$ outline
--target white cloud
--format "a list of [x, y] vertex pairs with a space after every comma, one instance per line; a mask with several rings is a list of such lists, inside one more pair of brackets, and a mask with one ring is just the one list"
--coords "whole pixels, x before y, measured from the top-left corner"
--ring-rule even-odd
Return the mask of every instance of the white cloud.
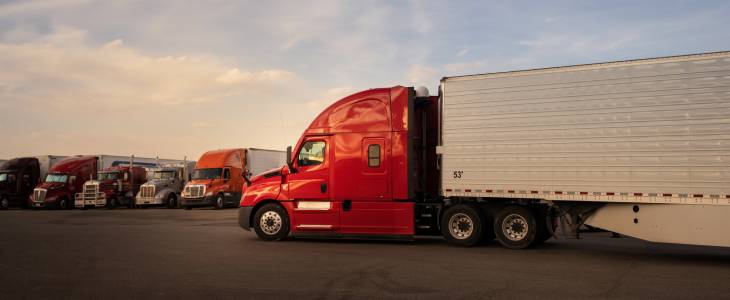
[[228, 65], [216, 58], [204, 56], [153, 56], [144, 54], [127, 45], [119, 38], [98, 47], [88, 44], [85, 31], [60, 26], [51, 33], [23, 43], [0, 43], [0, 65], [4, 66], [0, 78], [5, 96], [16, 101], [41, 104], [50, 102], [60, 106], [76, 103], [115, 105], [133, 103], [137, 104], [174, 105], [214, 102], [252, 92], [263, 93], [297, 80], [294, 74], [286, 70], [272, 69], [245, 71]]

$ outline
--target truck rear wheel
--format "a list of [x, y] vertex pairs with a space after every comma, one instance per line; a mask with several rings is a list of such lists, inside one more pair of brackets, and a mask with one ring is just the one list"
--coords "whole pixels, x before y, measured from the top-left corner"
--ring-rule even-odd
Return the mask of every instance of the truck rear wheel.
[[500, 212], [494, 222], [494, 228], [495, 234], [499, 242], [504, 246], [511, 249], [522, 249], [530, 247], [536, 239], [538, 230], [537, 222], [533, 212], [526, 208], [521, 206], [507, 206]]
[[285, 239], [289, 233], [289, 219], [286, 210], [278, 204], [270, 203], [263, 206], [256, 211], [254, 219], [254, 230], [260, 239], [268, 241], [276, 241]]
[[442, 235], [446, 241], [454, 245], [467, 247], [476, 245], [483, 237], [483, 233], [485, 226], [485, 218], [479, 209], [471, 205], [462, 204], [458, 204], [447, 209], [442, 218], [441, 225]]

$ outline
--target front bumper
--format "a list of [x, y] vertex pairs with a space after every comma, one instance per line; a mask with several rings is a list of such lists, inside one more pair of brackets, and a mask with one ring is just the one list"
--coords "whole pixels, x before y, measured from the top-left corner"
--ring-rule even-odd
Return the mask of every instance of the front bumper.
[[78, 194], [77, 195], [74, 203], [76, 208], [82, 208], [91, 206], [99, 208], [104, 207], [108, 204], [107, 203], [106, 197], [104, 193], [98, 193], [96, 198], [84, 198], [82, 195]]
[[246, 207], [240, 207], [238, 210], [238, 218], [239, 226], [245, 230], [250, 231], [250, 218], [253, 208], [253, 207], [248, 206]]
[[164, 202], [162, 198], [150, 197], [136, 197], [135, 200], [135, 204], [139, 206], [148, 205], [160, 205], [164, 204]]
[[198, 207], [209, 206], [213, 206], [215, 202], [216, 198], [216, 194], [211, 196], [206, 196], [198, 198], [184, 198], [186, 197], [181, 198], [181, 205], [184, 206], [191, 206]]

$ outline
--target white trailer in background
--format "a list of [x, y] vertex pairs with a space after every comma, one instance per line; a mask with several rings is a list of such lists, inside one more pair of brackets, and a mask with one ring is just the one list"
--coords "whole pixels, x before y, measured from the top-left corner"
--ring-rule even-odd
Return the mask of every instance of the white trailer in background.
[[247, 148], [247, 152], [246, 157], [247, 160], [246, 165], [250, 174], [253, 175], [257, 175], [264, 172], [268, 170], [273, 166], [281, 166], [286, 165], [286, 151], [280, 151], [263, 149], [251, 148]]
[[[450, 199], [470, 199], [485, 203], [512, 201], [533, 201], [549, 204], [575, 228], [584, 224], [655, 242], [721, 246], [730, 246], [730, 131], [730, 52], [680, 56], [444, 78], [441, 83], [441, 137], [437, 151], [441, 160], [442, 195]], [[519, 244], [529, 220], [517, 212], [493, 223], [504, 228], [495, 231], [514, 241], [513, 248], [522, 248], [529, 245]]]
[[46, 177], [47, 174], [51, 167], [57, 163], [59, 161], [67, 157], [68, 156], [46, 155], [43, 155], [39, 156], [33, 156], [38, 159], [40, 172], [40, 181], [43, 181]]

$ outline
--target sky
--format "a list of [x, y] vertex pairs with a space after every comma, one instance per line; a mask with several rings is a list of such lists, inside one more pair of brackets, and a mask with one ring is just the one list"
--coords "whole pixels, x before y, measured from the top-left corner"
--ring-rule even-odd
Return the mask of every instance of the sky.
[[292, 144], [321, 110], [342, 97], [361, 90], [399, 85], [427, 87], [435, 95], [441, 77], [631, 59], [730, 50], [730, 1], [117, 1], [53, 0], [31, 1], [0, 1], [0, 158], [39, 155], [114, 154], [194, 160], [207, 150], [237, 147], [280, 149]]

